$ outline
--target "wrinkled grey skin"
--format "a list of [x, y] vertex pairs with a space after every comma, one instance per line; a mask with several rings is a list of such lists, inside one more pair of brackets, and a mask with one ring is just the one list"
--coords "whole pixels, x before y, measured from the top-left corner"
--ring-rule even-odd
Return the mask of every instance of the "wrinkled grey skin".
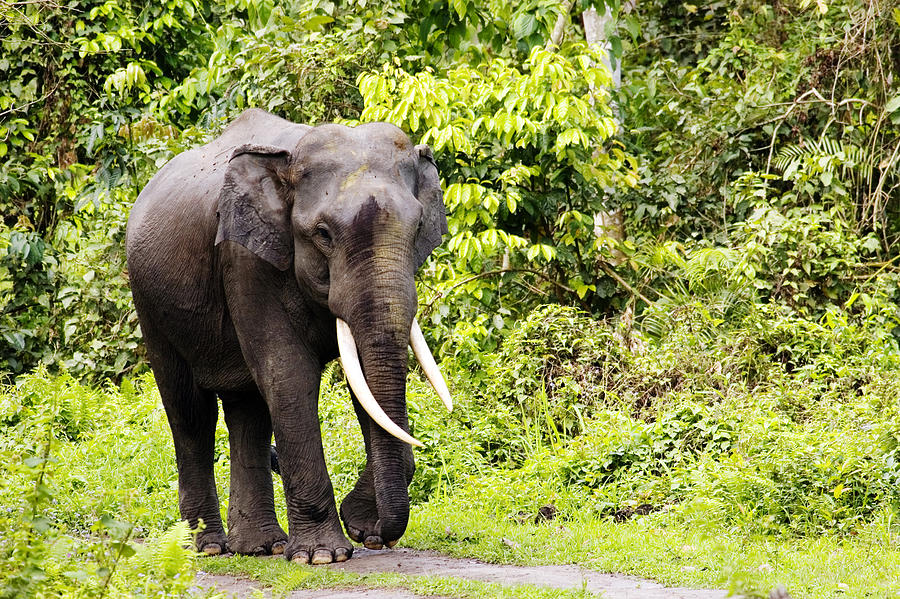
[[[387, 416], [408, 431], [405, 386], [409, 331], [417, 306], [413, 275], [447, 230], [437, 171], [427, 146], [413, 146], [402, 131], [383, 122], [350, 128], [331, 124], [314, 128], [289, 122], [259, 110], [248, 110], [235, 120], [216, 141], [175, 157], [149, 182], [136, 201], [127, 226], [127, 252], [131, 286], [149, 357], [173, 434], [179, 478], [179, 506], [182, 517], [195, 526], [200, 518], [206, 525], [197, 538], [197, 549], [211, 554], [227, 551], [249, 554], [284, 553], [287, 558], [320, 563], [350, 558], [352, 547], [342, 530], [323, 454], [317, 408], [321, 370], [338, 355], [334, 318], [344, 319], [353, 331], [368, 384]], [[365, 440], [368, 462], [355, 487], [341, 505], [340, 516], [351, 539], [376, 548], [395, 543], [405, 531], [409, 513], [408, 485], [415, 469], [410, 447], [382, 431], [352, 398]], [[218, 397], [222, 402], [230, 440], [231, 472], [227, 538], [221, 520], [213, 473], [213, 443]], [[269, 449], [273, 428], [287, 501], [289, 535], [280, 528], [274, 510]]]

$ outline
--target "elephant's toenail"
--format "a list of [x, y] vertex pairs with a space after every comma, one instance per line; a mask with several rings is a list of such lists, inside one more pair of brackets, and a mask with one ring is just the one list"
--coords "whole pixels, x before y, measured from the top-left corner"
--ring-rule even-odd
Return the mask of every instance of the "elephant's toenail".
[[285, 542], [277, 542], [272, 547], [272, 555], [279, 555], [283, 554], [286, 544]]
[[202, 552], [206, 555], [219, 555], [222, 553], [222, 549], [220, 545], [216, 543], [208, 543], [202, 548]]
[[379, 550], [383, 548], [383, 542], [381, 537], [375, 536], [370, 536], [365, 539], [364, 544], [365, 548]]
[[352, 555], [352, 549], [339, 548], [335, 550], [335, 561], [340, 562], [347, 561]]
[[294, 555], [291, 559], [292, 563], [303, 564], [309, 564], [309, 556], [307, 552], [302, 551], [294, 554]]
[[334, 561], [332, 555], [331, 551], [326, 549], [319, 549], [314, 552], [311, 563], [314, 565], [326, 564]]
[[399, 542], [399, 538], [398, 540], [396, 540], [389, 542], [386, 544], [388, 548], [392, 548]]

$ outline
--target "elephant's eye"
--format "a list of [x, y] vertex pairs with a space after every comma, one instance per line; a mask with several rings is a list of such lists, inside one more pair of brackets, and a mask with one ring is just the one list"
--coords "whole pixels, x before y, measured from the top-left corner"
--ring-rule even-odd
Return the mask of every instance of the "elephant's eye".
[[328, 247], [330, 247], [332, 243], [332, 237], [328, 228], [325, 224], [320, 224], [316, 226], [315, 233], [318, 241]]

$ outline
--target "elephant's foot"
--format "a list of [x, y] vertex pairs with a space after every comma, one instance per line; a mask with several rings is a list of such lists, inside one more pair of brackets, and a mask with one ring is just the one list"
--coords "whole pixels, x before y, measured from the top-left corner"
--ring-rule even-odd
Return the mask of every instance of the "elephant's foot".
[[351, 544], [340, 530], [340, 526], [336, 524], [329, 530], [291, 536], [284, 550], [286, 558], [295, 563], [318, 565], [346, 561], [352, 556], [353, 548]]
[[371, 495], [357, 486], [347, 496], [341, 504], [340, 514], [348, 535], [354, 541], [362, 544], [369, 549], [381, 549], [386, 545], [391, 548], [397, 543], [396, 539], [385, 542], [381, 535], [378, 514], [373, 491]]
[[248, 524], [243, 524], [239, 526], [230, 526], [227, 541], [229, 550], [235, 553], [249, 555], [278, 555], [283, 554], [289, 537], [277, 523], [263, 527], [254, 527]]
[[228, 552], [228, 547], [223, 529], [219, 531], [203, 531], [198, 534], [196, 540], [196, 548], [199, 553], [210, 556], [220, 555]]

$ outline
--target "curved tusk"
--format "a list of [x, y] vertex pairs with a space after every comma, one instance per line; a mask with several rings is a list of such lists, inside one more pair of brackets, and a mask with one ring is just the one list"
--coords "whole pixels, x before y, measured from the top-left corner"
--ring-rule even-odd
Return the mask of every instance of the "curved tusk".
[[427, 378], [444, 404], [448, 411], [452, 411], [453, 404], [450, 392], [447, 385], [433, 356], [428, 347], [421, 329], [415, 318], [412, 323], [410, 334], [410, 345]]
[[336, 321], [337, 337], [341, 363], [350, 386], [362, 407], [377, 424], [388, 433], [400, 440], [414, 446], [423, 447], [422, 443], [410, 435], [391, 420], [378, 404], [368, 385], [362, 372], [355, 341], [349, 326], [346, 322], [339, 318]]

